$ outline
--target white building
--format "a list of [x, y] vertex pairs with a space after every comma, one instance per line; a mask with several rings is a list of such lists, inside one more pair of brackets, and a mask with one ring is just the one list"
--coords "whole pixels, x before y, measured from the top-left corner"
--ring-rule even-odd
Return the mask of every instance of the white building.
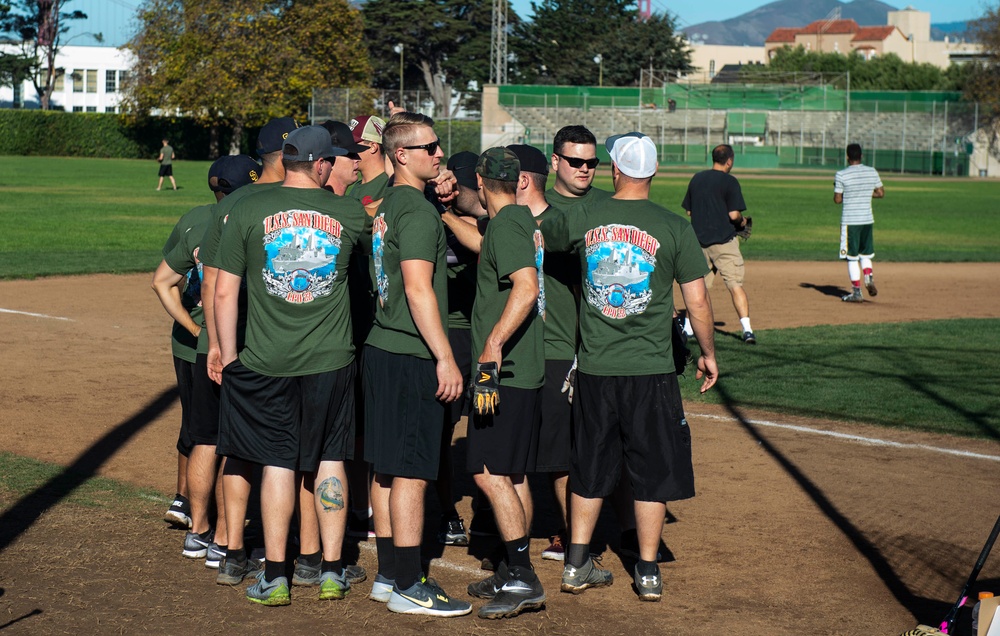
[[[69, 112], [89, 112], [112, 113], [119, 112], [122, 82], [132, 65], [131, 53], [124, 49], [93, 46], [63, 46], [56, 58], [57, 74], [51, 100], [51, 107]], [[36, 109], [40, 107], [40, 100], [30, 80], [26, 80], [18, 87], [0, 86], [0, 107]], [[3, 43], [0, 47], [5, 53], [16, 53], [21, 51], [17, 45]]]

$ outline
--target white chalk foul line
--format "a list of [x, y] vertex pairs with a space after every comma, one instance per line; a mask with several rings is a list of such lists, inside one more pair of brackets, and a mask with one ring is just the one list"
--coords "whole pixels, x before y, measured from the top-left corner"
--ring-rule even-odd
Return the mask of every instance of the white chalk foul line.
[[[1000, 456], [990, 455], [921, 444], [911, 444], [832, 431], [763, 420], [747, 420], [748, 423], [758, 426], [771, 427], [836, 438], [851, 442], [873, 446], [880, 446], [904, 449], [915, 449], [967, 458], [1000, 462]], [[724, 416], [690, 413], [692, 417], [734, 422], [736, 418]]]
[[23, 315], [33, 317], [43, 318], [56, 320], [69, 321], [73, 321], [72, 319], [63, 317], [51, 316], [43, 314], [28, 312], [0, 308], [0, 313], [5, 313]]

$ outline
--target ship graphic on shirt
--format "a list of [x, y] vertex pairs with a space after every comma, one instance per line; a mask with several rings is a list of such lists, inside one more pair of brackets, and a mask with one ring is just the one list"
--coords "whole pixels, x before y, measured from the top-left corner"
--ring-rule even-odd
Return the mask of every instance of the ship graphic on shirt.
[[613, 224], [594, 228], [585, 234], [587, 269], [584, 284], [587, 302], [604, 316], [615, 319], [621, 319], [645, 312], [653, 293], [649, 282], [656, 265], [655, 253], [660, 243], [646, 232], [633, 226]]
[[537, 307], [538, 315], [545, 319], [546, 305], [544, 270], [544, 239], [540, 230], [535, 230], [533, 235], [535, 250], [535, 264], [537, 272], [539, 291], [537, 299]]
[[263, 280], [268, 293], [282, 298], [289, 303], [298, 304], [306, 303], [331, 294], [338, 276], [336, 260], [341, 250], [341, 223], [328, 216], [315, 211], [290, 210], [267, 217], [264, 222], [265, 232], [263, 242], [266, 258], [262, 273]]

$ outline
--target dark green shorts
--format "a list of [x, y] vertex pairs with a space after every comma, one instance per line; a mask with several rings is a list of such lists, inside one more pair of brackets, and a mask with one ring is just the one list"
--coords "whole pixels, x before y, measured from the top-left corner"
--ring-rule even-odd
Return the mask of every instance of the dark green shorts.
[[873, 224], [866, 224], [864, 225], [842, 225], [840, 258], [846, 258], [855, 259], [859, 256], [874, 257]]

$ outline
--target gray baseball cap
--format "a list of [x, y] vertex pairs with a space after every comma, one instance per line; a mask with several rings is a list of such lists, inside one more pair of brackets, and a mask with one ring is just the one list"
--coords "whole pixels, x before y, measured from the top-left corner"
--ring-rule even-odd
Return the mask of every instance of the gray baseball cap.
[[285, 141], [283, 148], [283, 158], [292, 161], [312, 161], [339, 156], [344, 156], [349, 153], [346, 149], [333, 146], [330, 134], [325, 127], [314, 125], [299, 128], [292, 131]]

